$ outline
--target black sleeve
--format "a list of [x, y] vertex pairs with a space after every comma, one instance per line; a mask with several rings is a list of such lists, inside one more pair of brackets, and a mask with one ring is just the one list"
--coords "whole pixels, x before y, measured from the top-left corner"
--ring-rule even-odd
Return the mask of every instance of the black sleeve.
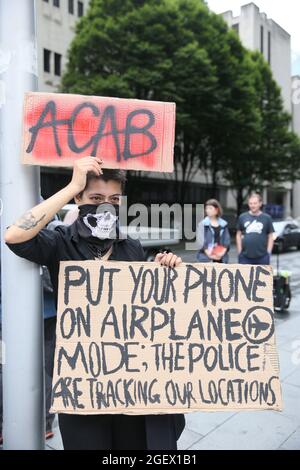
[[126, 249], [126, 256], [128, 256], [128, 260], [135, 261], [145, 261], [146, 259], [145, 253], [140, 241], [140, 240], [132, 238], [133, 237], [128, 236], [127, 238]]
[[271, 217], [267, 218], [269, 219], [268, 227], [267, 228], [267, 232], [268, 234], [273, 233], [275, 232], [273, 224], [272, 219]]
[[16, 243], [6, 243], [9, 249], [15, 254], [30, 261], [34, 262], [40, 265], [49, 265], [53, 260], [56, 257], [58, 244], [58, 240], [60, 236], [58, 232], [47, 229], [42, 229], [36, 236], [31, 239], [24, 242]]

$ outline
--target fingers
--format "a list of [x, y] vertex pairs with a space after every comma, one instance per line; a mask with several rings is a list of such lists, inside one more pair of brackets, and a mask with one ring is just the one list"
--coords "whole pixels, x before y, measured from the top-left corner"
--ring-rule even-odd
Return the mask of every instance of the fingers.
[[163, 253], [157, 253], [155, 259], [155, 261], [160, 262], [161, 262], [161, 259], [166, 255]]
[[86, 173], [89, 171], [93, 172], [96, 176], [103, 174], [103, 172], [101, 166], [103, 164], [103, 160], [99, 158], [95, 157], [87, 156], [89, 157], [84, 157], [75, 161], [75, 165], [81, 170], [82, 170]]
[[172, 252], [168, 253], [166, 251], [162, 253], [158, 253], [156, 256], [156, 261], [157, 261], [163, 266], [167, 266], [173, 268], [179, 266], [182, 261], [182, 259]]
[[83, 157], [76, 160], [76, 163], [85, 164], [85, 163], [94, 162], [98, 162], [100, 164], [104, 163], [103, 162], [102, 158], [90, 156], [85, 156], [87, 157]]
[[164, 252], [160, 252], [156, 254], [155, 261], [160, 262], [158, 263], [164, 264], [166, 257], [168, 253], [167, 251], [162, 251]]
[[96, 175], [100, 175], [104, 173], [103, 172], [99, 163], [97, 162], [92, 162], [91, 165], [91, 171], [93, 171]]
[[173, 268], [174, 267], [177, 256], [172, 253], [169, 253], [166, 258], [165, 264], [168, 266]]
[[93, 158], [93, 163], [95, 164], [96, 168], [96, 170], [100, 172], [100, 174], [103, 174], [103, 169], [102, 171], [101, 165], [103, 164], [103, 160], [99, 158], [95, 157], [90, 157]]
[[182, 262], [182, 258], [180, 257], [176, 257], [175, 266], [175, 267], [179, 266]]

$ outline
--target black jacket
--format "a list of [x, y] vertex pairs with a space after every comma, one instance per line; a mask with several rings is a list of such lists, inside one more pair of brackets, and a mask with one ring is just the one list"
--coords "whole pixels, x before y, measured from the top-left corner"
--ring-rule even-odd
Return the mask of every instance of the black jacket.
[[[59, 261], [73, 260], [80, 261], [92, 259], [90, 252], [84, 239], [79, 236], [76, 227], [76, 222], [69, 226], [58, 225], [54, 230], [42, 229], [35, 237], [28, 241], [14, 244], [6, 243], [9, 248], [17, 255], [28, 260], [48, 267], [52, 281], [56, 306], [57, 304]], [[159, 415], [146, 415], [146, 428], [148, 448], [153, 450], [160, 449], [168, 450], [173, 448], [174, 434], [177, 441], [185, 426], [185, 418], [183, 414], [163, 414]], [[119, 261], [145, 261], [145, 253], [139, 241], [128, 238], [124, 239], [116, 240], [113, 245], [113, 250], [109, 259]]]

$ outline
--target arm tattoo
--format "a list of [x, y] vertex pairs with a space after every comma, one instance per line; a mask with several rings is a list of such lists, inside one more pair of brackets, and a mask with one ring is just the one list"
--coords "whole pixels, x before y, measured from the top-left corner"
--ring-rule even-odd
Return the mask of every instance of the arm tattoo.
[[37, 226], [40, 221], [45, 218], [46, 214], [42, 215], [43, 216], [39, 219], [37, 221], [34, 215], [33, 215], [31, 211], [27, 211], [24, 215], [19, 218], [14, 224], [15, 225], [20, 228], [25, 230], [29, 230]]

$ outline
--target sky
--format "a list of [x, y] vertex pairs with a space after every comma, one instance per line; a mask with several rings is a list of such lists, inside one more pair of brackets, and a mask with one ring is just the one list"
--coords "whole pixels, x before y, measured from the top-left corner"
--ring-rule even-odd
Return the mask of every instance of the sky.
[[[293, 75], [300, 74], [300, 29], [299, 25], [300, 19], [300, 0], [255, 0], [253, 1], [260, 9], [260, 11], [266, 13], [268, 17], [275, 21], [291, 35], [292, 57], [292, 71]], [[228, 10], [232, 10], [235, 17], [239, 15], [241, 6], [250, 3], [250, 0], [207, 0], [208, 6], [217, 13], [221, 13]]]

